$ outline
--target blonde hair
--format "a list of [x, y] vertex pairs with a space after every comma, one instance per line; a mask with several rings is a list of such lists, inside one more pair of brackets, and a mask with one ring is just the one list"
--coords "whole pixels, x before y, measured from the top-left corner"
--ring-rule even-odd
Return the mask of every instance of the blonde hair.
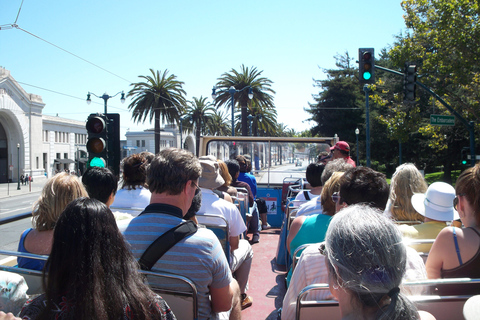
[[34, 204], [32, 213], [33, 219], [32, 223], [37, 230], [40, 231], [50, 230], [54, 229], [56, 222], [67, 205], [73, 200], [80, 197], [88, 197], [88, 194], [82, 183], [78, 177], [65, 172], [61, 172], [49, 179], [46, 183], [39, 198]]
[[232, 182], [232, 178], [230, 174], [229, 173], [228, 168], [225, 162], [221, 160], [218, 159], [217, 161], [219, 165], [220, 169], [220, 173], [225, 182], [223, 185], [223, 186], [228, 187]]
[[323, 212], [324, 214], [332, 216], [335, 214], [335, 203], [332, 199], [333, 192], [338, 192], [340, 188], [339, 180], [343, 176], [344, 172], [334, 172], [329, 179], [328, 179], [323, 187], [321, 194], [321, 201]]
[[423, 222], [425, 218], [417, 212], [413, 207], [411, 203], [411, 198], [414, 193], [426, 193], [428, 186], [424, 178], [414, 164], [410, 163], [406, 163], [397, 167], [397, 168], [391, 179], [390, 195], [389, 198], [392, 204], [391, 210], [392, 218], [399, 221], [416, 221]]

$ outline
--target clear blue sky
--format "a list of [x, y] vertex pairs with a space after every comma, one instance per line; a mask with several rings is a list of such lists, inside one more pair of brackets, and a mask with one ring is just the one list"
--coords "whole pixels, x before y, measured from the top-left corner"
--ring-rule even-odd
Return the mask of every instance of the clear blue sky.
[[[273, 80], [274, 100], [278, 114], [277, 120], [299, 132], [313, 126], [307, 121], [308, 115], [303, 110], [319, 90], [313, 87], [313, 80], [326, 78], [320, 68], [335, 68], [335, 54], [342, 54], [347, 51], [356, 58], [359, 47], [374, 47], [377, 53], [394, 42], [394, 36], [405, 30], [400, 0], [386, 0], [365, 1], [349, 0], [327, 1], [321, 0], [273, 1], [269, 0], [245, 1], [161, 1], [157, 0], [119, 1], [79, 1], [25, 0], [17, 21], [19, 27], [33, 34], [17, 29], [4, 29], [5, 25], [14, 23], [22, 0], [0, 0], [0, 65], [11, 71], [12, 76], [30, 93], [41, 95], [45, 104], [44, 114], [85, 121], [89, 113], [103, 112], [103, 100], [92, 97], [92, 104], [87, 105], [85, 101], [88, 90], [100, 96], [105, 92], [111, 95], [123, 90], [130, 91], [130, 83], [138, 81], [138, 75], [147, 75], [150, 67], [156, 70], [167, 69], [185, 83], [187, 98], [207, 96], [211, 102], [211, 89], [221, 75], [233, 68], [238, 70], [241, 64], [263, 70], [263, 76]], [[120, 112], [122, 133], [153, 127], [148, 121], [144, 124], [133, 124], [128, 108], [129, 100], [122, 106], [118, 95], [108, 101], [108, 112]], [[99, 68], [45, 42], [34, 36], [42, 38], [104, 69]]]

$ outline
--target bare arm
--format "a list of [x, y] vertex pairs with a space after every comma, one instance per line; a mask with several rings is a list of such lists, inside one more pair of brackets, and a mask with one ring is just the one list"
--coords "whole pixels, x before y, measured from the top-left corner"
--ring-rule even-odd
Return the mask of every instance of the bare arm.
[[299, 216], [294, 219], [290, 227], [289, 233], [287, 237], [287, 249], [289, 253], [293, 253], [290, 250], [290, 246], [291, 242], [295, 237], [300, 229], [302, 225], [305, 220], [305, 216]]
[[230, 310], [232, 306], [233, 301], [233, 297], [240, 294], [239, 286], [236, 280], [232, 278], [232, 282], [227, 286], [221, 288], [217, 288], [209, 287], [210, 291], [212, 308], [213, 312], [217, 313]]
[[452, 228], [444, 228], [438, 235], [432, 246], [427, 259], [426, 264], [427, 277], [430, 279], [437, 279], [441, 278], [441, 270], [443, 269], [444, 261], [445, 257], [448, 255], [448, 251], [453, 249], [455, 254], [453, 242]]
[[234, 236], [236, 237], [229, 237], [230, 247], [231, 252], [232, 252], [237, 249], [238, 249], [239, 243], [239, 236]]

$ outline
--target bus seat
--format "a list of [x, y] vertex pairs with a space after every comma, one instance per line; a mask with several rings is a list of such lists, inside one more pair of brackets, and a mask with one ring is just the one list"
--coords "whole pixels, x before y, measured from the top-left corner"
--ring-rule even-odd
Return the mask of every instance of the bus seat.
[[[43, 260], [47, 260], [48, 256], [39, 255], [14, 251], [0, 250], [0, 255], [10, 256], [2, 260], [0, 264], [0, 270], [18, 274], [24, 278], [26, 283], [28, 287], [27, 294], [30, 295], [39, 294], [43, 293], [42, 278], [42, 271], [20, 268], [16, 266], [16, 257], [23, 257], [36, 259]], [[13, 265], [13, 260], [15, 262]]]
[[204, 225], [208, 229], [213, 231], [219, 240], [226, 255], [227, 261], [230, 261], [230, 254], [229, 231], [229, 226], [227, 220], [223, 217], [218, 215], [204, 214], [196, 215], [197, 220], [199, 224]]

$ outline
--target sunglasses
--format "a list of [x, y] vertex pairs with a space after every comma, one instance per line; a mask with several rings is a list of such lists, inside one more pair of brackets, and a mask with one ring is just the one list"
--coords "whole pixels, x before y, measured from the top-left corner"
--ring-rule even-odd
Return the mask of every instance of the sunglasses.
[[192, 181], [193, 184], [196, 188], [195, 192], [195, 196], [201, 191], [200, 187], [194, 182]]
[[457, 195], [453, 200], [453, 207], [456, 211], [457, 209], [458, 201], [458, 197], [461, 196], [465, 196], [465, 194], [463, 193], [461, 193]]
[[332, 201], [338, 204], [341, 198], [338, 192], [334, 192], [332, 195]]

